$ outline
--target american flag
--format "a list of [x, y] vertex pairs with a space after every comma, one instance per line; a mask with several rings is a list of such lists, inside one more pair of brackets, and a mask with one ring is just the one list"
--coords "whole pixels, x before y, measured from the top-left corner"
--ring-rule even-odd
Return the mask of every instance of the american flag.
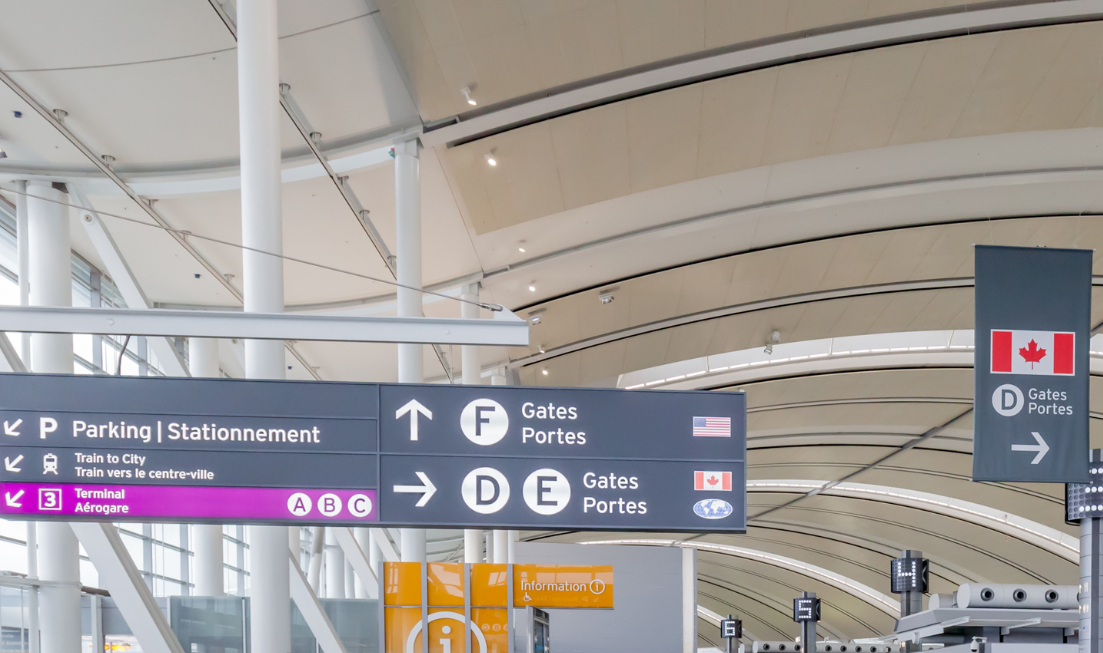
[[695, 437], [731, 437], [731, 419], [728, 417], [693, 417], [692, 424], [692, 435]]

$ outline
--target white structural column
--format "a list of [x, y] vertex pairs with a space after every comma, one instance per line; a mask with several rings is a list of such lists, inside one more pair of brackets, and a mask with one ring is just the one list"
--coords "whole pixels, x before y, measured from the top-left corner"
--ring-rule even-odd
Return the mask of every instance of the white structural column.
[[[222, 596], [225, 592], [224, 584], [223, 527], [219, 524], [194, 524], [191, 535], [193, 541], [194, 561], [193, 575], [195, 584], [194, 596]], [[193, 378], [217, 378], [219, 374], [218, 340], [192, 337], [189, 341], [189, 371]]]
[[[478, 347], [471, 345], [463, 345], [461, 349], [461, 358], [462, 380], [464, 385], [479, 385], [481, 381], [481, 366]], [[483, 546], [483, 531], [475, 529], [464, 529], [464, 563], [478, 563], [483, 562], [482, 550]], [[461, 304], [461, 317], [467, 319], [476, 319], [480, 317], [480, 308], [474, 303], [479, 301], [479, 283], [474, 283], [465, 287], [460, 298], [465, 302]]]
[[[399, 287], [397, 291], [398, 316], [403, 317], [422, 317], [422, 294], [418, 290], [422, 285], [421, 262], [422, 258], [420, 193], [418, 141], [412, 140], [396, 144], [395, 151], [397, 281], [407, 288]], [[398, 344], [398, 363], [399, 383], [420, 383], [424, 381], [423, 360], [423, 344]], [[424, 529], [402, 529], [400, 533], [401, 560], [405, 562], [426, 562], [426, 534]]]
[[[41, 653], [79, 653], [81, 649], [81, 622], [79, 562], [77, 538], [67, 523], [41, 522], [37, 529], [39, 549], [39, 578], [54, 583], [40, 590]], [[30, 284], [30, 304], [34, 306], [71, 306], [71, 252], [68, 209], [64, 206], [31, 197], [27, 201], [29, 267], [27, 274]], [[35, 373], [74, 373], [74, 358], [72, 335], [34, 333], [31, 337], [31, 356]], [[31, 182], [27, 191], [32, 195], [60, 202], [69, 202], [67, 193], [47, 182]]]
[[[284, 311], [282, 259], [260, 252], [282, 253], [280, 118], [277, 0], [240, 0], [237, 4], [239, 113], [242, 220], [242, 244], [259, 251], [243, 250], [244, 311], [277, 313]], [[290, 596], [289, 539], [287, 526], [249, 526], [251, 568], [251, 650], [267, 653], [284, 653], [290, 650]], [[277, 341], [246, 340], [246, 377], [253, 379], [281, 379], [285, 377], [284, 343]]]
[[325, 534], [325, 567], [326, 581], [325, 592], [326, 598], [345, 598], [345, 582], [346, 578], [345, 559], [343, 551], [335, 538], [333, 529], [327, 528]]
[[[370, 557], [370, 550], [373, 545], [370, 529], [361, 527], [352, 529], [353, 534], [357, 544], [364, 553]], [[362, 579], [359, 574], [356, 574], [354, 580], [354, 598], [361, 599], [371, 598], [371, 593], [364, 584], [370, 580]]]
[[509, 532], [505, 530], [495, 530], [493, 533], [493, 562], [499, 564], [504, 564], [508, 563], [508, 556], [509, 548], [508, 540]]

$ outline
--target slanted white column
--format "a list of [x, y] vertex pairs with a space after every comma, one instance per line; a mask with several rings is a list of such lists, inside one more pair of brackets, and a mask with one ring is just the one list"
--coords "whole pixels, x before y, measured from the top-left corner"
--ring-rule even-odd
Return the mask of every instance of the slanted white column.
[[[416, 139], [397, 144], [395, 148], [396, 230], [397, 281], [408, 288], [399, 287], [397, 291], [398, 316], [403, 317], [422, 317], [422, 294], [414, 289], [420, 289], [422, 284], [421, 263], [421, 223], [418, 143]], [[420, 383], [424, 381], [423, 360], [423, 344], [398, 344], [398, 361], [399, 383]], [[402, 529], [400, 533], [400, 555], [403, 562], [424, 562], [426, 558], [425, 529]]]
[[[60, 522], [42, 522], [37, 526], [39, 574], [41, 580], [65, 584], [44, 586], [40, 591], [41, 653], [81, 653], [81, 610], [80, 606], [78, 541], [69, 524]], [[30, 285], [29, 303], [33, 306], [70, 307], [72, 291], [71, 270], [71, 251], [68, 209], [64, 206], [30, 196], [27, 203], [29, 264], [27, 274]], [[74, 373], [73, 336], [66, 334], [32, 334], [31, 339], [31, 357], [35, 373]], [[56, 185], [45, 182], [30, 182], [27, 189], [30, 195], [68, 203], [68, 195], [60, 184]]]
[[334, 535], [333, 529], [326, 529], [325, 538], [326, 598], [345, 598], [345, 586], [346, 574], [344, 553]]
[[[224, 582], [223, 529], [222, 524], [196, 524], [192, 526], [191, 536], [193, 541], [194, 561], [193, 573], [195, 586], [194, 596], [221, 596], [225, 594]], [[189, 371], [192, 377], [201, 378], [217, 378], [219, 374], [218, 340], [206, 338], [190, 338], [189, 343]]]
[[[242, 243], [249, 249], [243, 250], [244, 311], [277, 313], [284, 311], [282, 259], [261, 252], [282, 254], [281, 164], [277, 0], [239, 0], [237, 4], [239, 113], [242, 220]], [[285, 653], [290, 650], [290, 596], [288, 552], [288, 531], [286, 526], [250, 526], [248, 530], [251, 564], [251, 649], [260, 653]], [[281, 379], [285, 377], [284, 342], [273, 340], [246, 340], [246, 376], [251, 379]]]

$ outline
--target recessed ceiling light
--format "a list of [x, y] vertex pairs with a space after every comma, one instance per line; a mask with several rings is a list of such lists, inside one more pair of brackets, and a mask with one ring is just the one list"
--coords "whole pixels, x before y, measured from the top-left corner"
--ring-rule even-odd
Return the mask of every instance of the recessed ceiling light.
[[536, 290], [536, 289], [535, 285], [529, 285], [528, 288], [530, 292], [535, 292]]
[[531, 325], [536, 325], [541, 323], [543, 314], [545, 311], [545, 309], [541, 308], [528, 313], [528, 320]]
[[473, 85], [461, 89], [461, 92], [464, 96], [468, 104], [472, 106], [476, 106], [477, 102], [471, 95]]
[[549, 373], [547, 369], [543, 369], [542, 372], [543, 375], [547, 376]]
[[603, 290], [599, 292], [599, 300], [602, 305], [611, 304], [615, 299], [615, 292], [619, 289], [616, 287]]
[[497, 165], [497, 161], [494, 154], [494, 150], [489, 151], [484, 157], [488, 165], [493, 167]]
[[527, 250], [523, 247], [518, 247], [518, 251], [522, 253], [525, 253], [526, 251]]

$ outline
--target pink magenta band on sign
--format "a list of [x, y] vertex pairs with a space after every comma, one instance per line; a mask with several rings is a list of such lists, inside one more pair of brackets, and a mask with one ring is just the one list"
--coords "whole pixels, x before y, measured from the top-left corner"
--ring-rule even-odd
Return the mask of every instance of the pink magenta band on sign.
[[183, 519], [253, 522], [277, 522], [300, 521], [314, 523], [330, 521], [349, 523], [378, 521], [377, 490], [346, 490], [271, 488], [58, 484], [2, 483], [0, 489], [0, 514], [9, 515], [66, 517], [114, 522]]

